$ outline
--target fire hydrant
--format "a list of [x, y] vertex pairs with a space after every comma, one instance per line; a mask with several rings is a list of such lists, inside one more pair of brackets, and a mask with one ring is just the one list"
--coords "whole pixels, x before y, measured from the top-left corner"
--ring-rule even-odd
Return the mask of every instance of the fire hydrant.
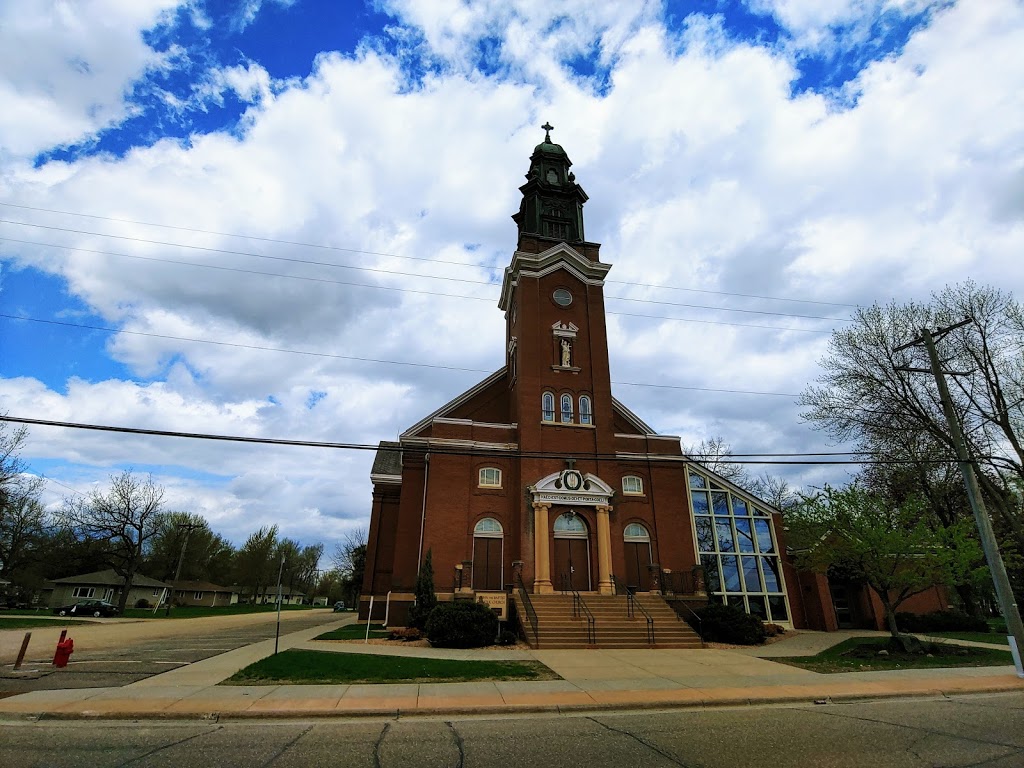
[[73, 652], [74, 648], [73, 638], [67, 638], [58, 642], [53, 662], [54, 666], [60, 668], [66, 667], [70, 656]]

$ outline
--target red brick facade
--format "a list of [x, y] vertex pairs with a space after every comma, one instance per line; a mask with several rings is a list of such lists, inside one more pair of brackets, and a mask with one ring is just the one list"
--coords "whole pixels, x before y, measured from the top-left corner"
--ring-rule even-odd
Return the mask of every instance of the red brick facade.
[[[419, 565], [430, 550], [438, 595], [481, 587], [510, 589], [518, 572], [527, 591], [558, 590], [561, 578], [573, 578], [582, 591], [608, 592], [625, 584], [643, 589], [690, 594], [702, 587], [689, 473], [698, 469], [708, 486], [709, 499], [726, 498], [755, 517], [732, 529], [732, 536], [757, 528], [767, 549], [749, 542], [751, 556], [704, 557], [706, 563], [723, 562], [752, 568], [743, 584], [763, 578], [756, 573], [774, 563], [776, 597], [750, 600], [751, 611], [770, 605], [781, 623], [802, 622], [801, 591], [787, 587], [795, 578], [782, 553], [780, 516], [766, 505], [684, 457], [678, 438], [658, 435], [612, 396], [603, 289], [610, 265], [599, 260], [599, 245], [582, 240], [582, 190], [576, 185], [563, 150], [547, 141], [535, 150], [520, 213], [518, 246], [505, 273], [499, 305], [506, 317], [506, 366], [403, 433], [398, 442], [381, 444], [371, 475], [374, 487], [361, 616], [366, 618], [369, 598], [375, 599], [374, 618], [383, 617], [383, 603], [390, 591], [390, 623], [401, 623], [411, 598]], [[500, 486], [480, 482], [482, 469], [500, 471]], [[545, 231], [580, 233], [573, 243], [545, 235]], [[544, 409], [546, 392], [553, 402], [553, 413]]]

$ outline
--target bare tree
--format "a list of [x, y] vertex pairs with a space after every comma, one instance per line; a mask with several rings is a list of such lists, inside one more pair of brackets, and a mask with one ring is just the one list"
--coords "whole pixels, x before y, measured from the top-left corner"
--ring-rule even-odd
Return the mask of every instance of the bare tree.
[[945, 370], [958, 374], [950, 377], [952, 404], [979, 467], [978, 480], [987, 502], [1016, 541], [1018, 550], [1024, 551], [1024, 515], [1014, 489], [1024, 478], [1024, 306], [1006, 292], [968, 282], [945, 288], [927, 303], [877, 305], [858, 309], [850, 327], [835, 332], [817, 384], [805, 390], [801, 398], [805, 418], [845, 442], [851, 440], [875, 459], [923, 465], [937, 461], [956, 461], [956, 453], [932, 376], [902, 370], [907, 368], [928, 369], [927, 361], [920, 348], [896, 349], [919, 335], [922, 328], [949, 327], [969, 317], [973, 322], [947, 334], [939, 344]]
[[86, 499], [65, 500], [63, 515], [68, 525], [85, 536], [105, 542], [107, 559], [116, 573], [125, 580], [119, 602], [119, 609], [124, 612], [133, 580], [142, 561], [147, 543], [159, 531], [163, 516], [164, 488], [154, 483], [151, 476], [144, 481], [135, 476], [130, 470], [111, 477], [111, 486], [104, 495], [95, 489]]
[[749, 485], [750, 479], [744, 467], [734, 461], [732, 449], [721, 435], [701, 440], [698, 445], [684, 447], [684, 453], [721, 477], [742, 487]]
[[335, 569], [341, 576], [342, 588], [347, 598], [351, 604], [356, 604], [362, 589], [365, 569], [368, 535], [366, 529], [360, 527], [347, 532], [341, 542], [336, 546], [331, 559]]

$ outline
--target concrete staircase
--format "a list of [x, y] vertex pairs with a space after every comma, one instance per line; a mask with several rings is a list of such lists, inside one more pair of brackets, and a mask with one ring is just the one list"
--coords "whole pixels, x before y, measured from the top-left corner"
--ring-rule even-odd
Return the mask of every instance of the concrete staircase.
[[652, 616], [655, 644], [648, 644], [647, 620], [637, 607], [634, 618], [627, 618], [627, 598], [623, 595], [582, 595], [583, 601], [594, 617], [596, 644], [588, 643], [586, 618], [573, 618], [573, 599], [571, 594], [531, 594], [530, 598], [537, 615], [538, 637], [535, 643], [529, 620], [519, 594], [514, 592], [517, 612], [526, 636], [533, 646], [542, 649], [569, 648], [701, 648], [700, 636], [686, 623], [678, 619], [675, 612], [660, 595], [638, 594], [636, 600]]

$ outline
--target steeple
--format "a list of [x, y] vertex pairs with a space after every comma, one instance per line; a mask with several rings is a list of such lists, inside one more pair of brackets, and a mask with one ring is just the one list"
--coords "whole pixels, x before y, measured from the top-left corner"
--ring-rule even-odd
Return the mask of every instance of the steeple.
[[557, 242], [582, 243], [585, 239], [582, 207], [589, 197], [575, 181], [575, 175], [569, 170], [572, 164], [564, 150], [560, 145], [551, 142], [550, 133], [554, 127], [546, 122], [542, 127], [545, 131], [544, 141], [536, 146], [530, 159], [531, 163], [526, 183], [519, 188], [523, 195], [519, 212], [512, 216], [518, 227], [520, 248], [524, 242], [524, 235], [549, 239]]

